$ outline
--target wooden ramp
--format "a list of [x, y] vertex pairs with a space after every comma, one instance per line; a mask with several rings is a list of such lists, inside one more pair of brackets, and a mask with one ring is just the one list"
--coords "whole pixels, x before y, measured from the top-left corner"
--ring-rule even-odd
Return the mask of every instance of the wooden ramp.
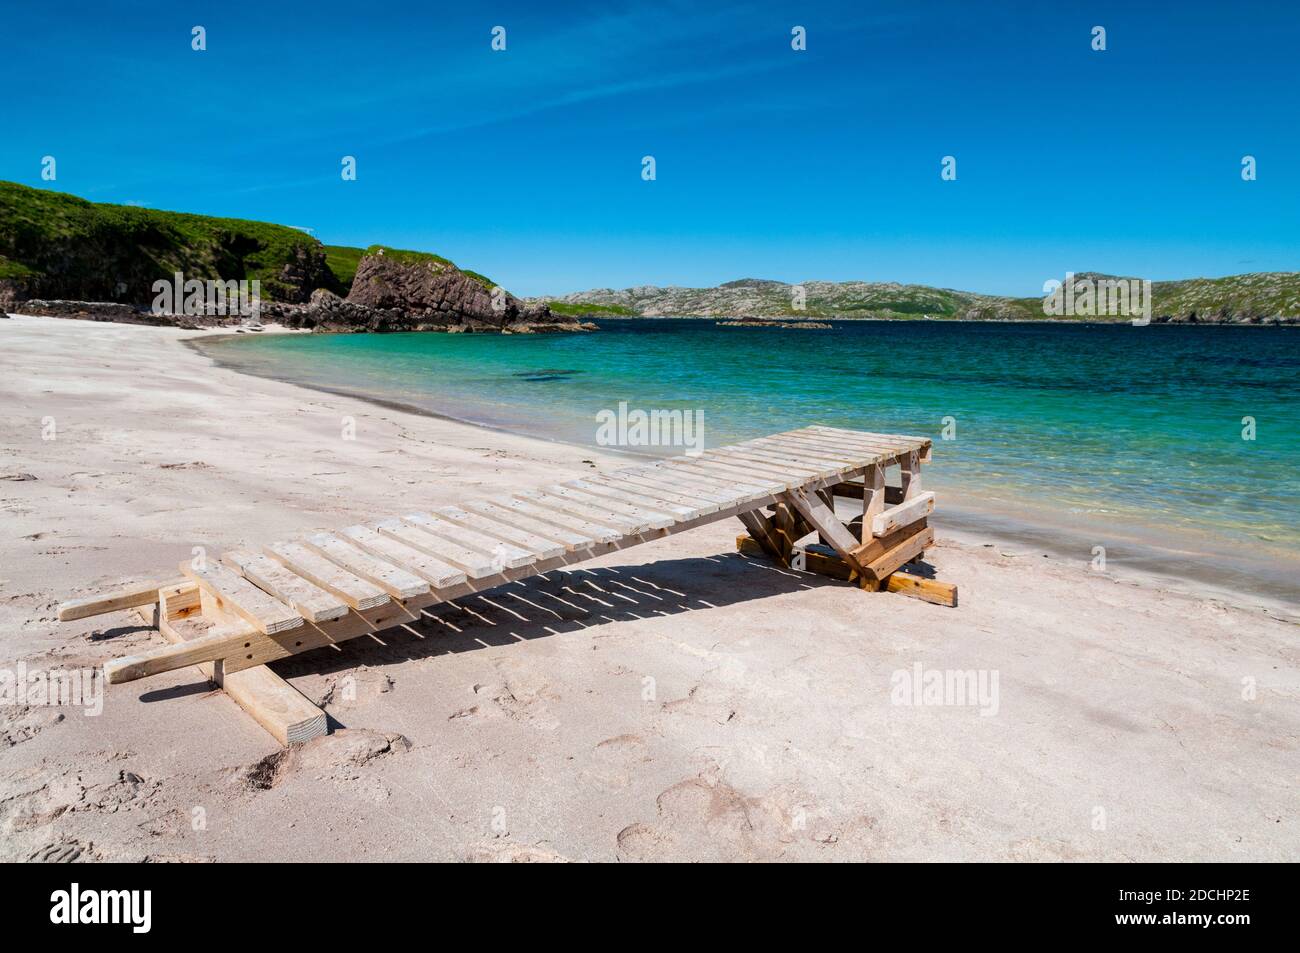
[[[195, 664], [285, 745], [326, 731], [325, 714], [267, 668], [266, 663], [419, 620], [424, 608], [733, 516], [740, 519], [748, 533], [737, 540], [740, 551], [855, 583], [864, 589], [893, 591], [946, 605], [956, 605], [956, 587], [900, 571], [934, 541], [927, 520], [935, 495], [921, 490], [920, 469], [932, 451], [930, 439], [815, 426], [689, 455], [509, 494], [424, 510], [266, 545], [260, 552], [234, 549], [215, 561], [181, 563], [179, 580], [146, 583], [58, 607], [63, 621], [137, 606], [170, 643], [105, 664], [108, 683], [121, 683]], [[834, 512], [835, 497], [857, 500], [861, 513], [846, 525]], [[898, 484], [886, 485], [886, 471], [898, 467]], [[818, 543], [801, 543], [816, 532]]]

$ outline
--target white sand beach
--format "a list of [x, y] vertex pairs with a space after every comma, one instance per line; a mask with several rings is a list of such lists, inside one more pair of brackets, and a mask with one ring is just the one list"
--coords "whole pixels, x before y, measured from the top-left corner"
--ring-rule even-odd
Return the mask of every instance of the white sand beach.
[[[429, 624], [298, 656], [272, 667], [331, 716], [333, 733], [288, 751], [192, 668], [107, 688], [102, 713], [36, 705], [0, 705], [0, 859], [122, 860], [1194, 860], [1286, 861], [1300, 857], [1296, 786], [1300, 724], [1300, 656], [1295, 625], [1257, 608], [983, 540], [942, 534], [927, 560], [961, 591], [957, 609], [859, 589], [736, 554], [733, 519], [592, 561], [573, 575], [581, 601], [526, 599], [527, 583], [432, 612]], [[58, 624], [55, 604], [134, 580], [171, 577], [196, 545], [217, 552], [625, 465], [625, 459], [382, 407], [218, 368], [181, 342], [202, 332], [17, 316], [0, 321], [0, 669], [90, 667], [164, 642], [129, 612]], [[897, 705], [893, 675], [922, 671], [972, 670], [997, 683], [993, 705]]]

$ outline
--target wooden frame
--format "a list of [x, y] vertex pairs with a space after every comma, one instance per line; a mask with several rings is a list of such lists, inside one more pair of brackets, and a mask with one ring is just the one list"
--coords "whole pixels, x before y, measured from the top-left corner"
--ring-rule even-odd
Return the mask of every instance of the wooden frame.
[[[809, 428], [504, 496], [273, 543], [260, 552], [228, 551], [219, 562], [183, 563], [180, 581], [145, 583], [59, 606], [61, 621], [134, 607], [141, 609], [169, 643], [106, 663], [106, 680], [113, 685], [195, 664], [284, 745], [324, 733], [326, 715], [266, 667], [268, 662], [417, 621], [430, 606], [724, 519], [738, 517], [748, 532], [740, 550], [856, 583], [863, 589], [896, 592], [955, 606], [956, 588], [898, 571], [934, 541], [927, 521], [935, 496], [920, 490], [920, 466], [930, 455], [929, 439], [820, 427]], [[856, 536], [833, 512], [836, 496], [862, 500], [862, 528]], [[902, 485], [885, 487], [884, 473], [891, 465], [901, 467]], [[816, 532], [830, 551], [799, 546]]]

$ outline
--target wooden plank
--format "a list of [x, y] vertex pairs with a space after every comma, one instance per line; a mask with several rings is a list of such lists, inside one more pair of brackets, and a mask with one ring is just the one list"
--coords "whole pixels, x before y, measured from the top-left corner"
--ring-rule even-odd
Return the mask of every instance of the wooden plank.
[[779, 539], [774, 535], [773, 528], [767, 518], [760, 511], [749, 511], [737, 515], [748, 531], [752, 541], [756, 544], [762, 552], [779, 561], [785, 563], [784, 549]]
[[869, 454], [895, 454], [901, 450], [915, 446], [913, 442], [885, 436], [880, 437], [861, 435], [852, 437], [813, 432], [804, 430], [780, 435], [780, 439], [795, 442], [806, 446]]
[[890, 434], [831, 427], [823, 425], [814, 425], [803, 429], [811, 432], [844, 438], [849, 440], [880, 439], [895, 441], [916, 445], [932, 443], [930, 438], [914, 435]]
[[664, 476], [660, 470], [648, 468], [644, 470], [626, 471], [616, 471], [611, 477], [627, 482], [631, 486], [674, 493], [683, 498], [713, 504], [720, 508], [724, 505], [733, 503], [740, 499], [739, 495], [722, 491], [716, 484], [698, 483], [685, 479], [680, 475], [674, 477]]
[[513, 523], [503, 523], [499, 520], [454, 506], [443, 506], [432, 510], [433, 514], [499, 543], [507, 543], [526, 552], [532, 560], [550, 558], [561, 555], [567, 549], [563, 545], [522, 528]]
[[715, 458], [698, 457], [671, 461], [666, 466], [670, 468], [716, 478], [730, 478], [738, 487], [751, 488], [756, 492], [778, 492], [803, 481], [801, 477], [788, 474], [770, 474], [752, 467], [740, 466], [733, 462], [724, 462]]
[[348, 606], [336, 597], [264, 555], [235, 550], [223, 553], [222, 562], [237, 573], [291, 607], [305, 619], [315, 623], [340, 618], [348, 612]]
[[226, 693], [284, 746], [302, 743], [327, 733], [327, 714], [264, 665], [260, 665], [223, 676], [221, 686]]
[[857, 468], [871, 461], [862, 459], [857, 455], [851, 456], [846, 455], [840, 456], [807, 450], [794, 446], [789, 442], [773, 441], [769, 442], [760, 440], [741, 445], [736, 449], [743, 449], [746, 454], [760, 454], [766, 458], [797, 463], [802, 466], [814, 468], [819, 472], [838, 472]]
[[595, 477], [572, 481], [567, 484], [599, 496], [679, 517], [690, 518], [715, 512], [721, 507], [716, 505], [682, 498], [669, 491], [637, 486], [625, 480]]
[[[467, 509], [504, 525], [510, 525], [561, 545], [569, 552], [588, 548], [600, 540], [596, 537], [529, 515], [517, 507], [507, 507], [488, 499], [465, 503]], [[612, 539], [620, 535], [611, 530], [605, 530]]]
[[642, 532], [649, 529], [664, 528], [682, 520], [682, 516], [663, 510], [645, 507], [628, 502], [616, 500], [608, 496], [598, 496], [585, 489], [575, 485], [578, 481], [572, 481], [561, 484], [553, 484], [544, 488], [546, 492], [588, 502], [603, 509], [627, 516], [635, 520], [641, 520], [645, 524], [637, 531]]
[[439, 589], [465, 581], [466, 577], [481, 578], [494, 574], [496, 567], [489, 558], [477, 553], [470, 553], [464, 564], [452, 561], [452, 555], [460, 556], [462, 549], [435, 537], [424, 534], [398, 519], [382, 520], [373, 526], [357, 525], [345, 528], [343, 532], [347, 539], [374, 556], [401, 567]]
[[711, 462], [720, 462], [744, 469], [752, 469], [757, 473], [800, 480], [827, 475], [838, 471], [836, 469], [796, 463], [792, 461], [767, 458], [763, 455], [754, 453], [734, 453], [726, 449], [720, 449], [715, 451], [711, 451], [703, 458]]
[[265, 554], [298, 575], [337, 597], [353, 609], [363, 610], [376, 607], [389, 601], [390, 596], [376, 585], [298, 543], [292, 542], [280, 542], [265, 548]]
[[869, 541], [874, 532], [875, 520], [883, 513], [888, 500], [888, 495], [885, 485], [885, 467], [873, 464], [863, 475], [863, 515], [861, 527], [861, 540], [864, 544]]
[[871, 577], [877, 580], [883, 579], [911, 560], [921, 555], [925, 548], [933, 544], [934, 530], [927, 527], [865, 565], [865, 571]]
[[935, 604], [955, 608], [958, 604], [958, 589], [956, 585], [895, 570], [888, 578], [888, 591], [910, 596]]
[[427, 581], [398, 566], [376, 557], [345, 540], [330, 534], [323, 533], [310, 535], [300, 542], [303, 546], [376, 586], [394, 598], [400, 600], [407, 600], [429, 592], [430, 586]]
[[[864, 483], [844, 481], [835, 485], [832, 490], [834, 496], [849, 499], [864, 500]], [[903, 502], [901, 487], [883, 485], [885, 506], [898, 504]], [[884, 467], [881, 468], [883, 480]]]
[[901, 483], [904, 501], [910, 501], [921, 494], [920, 458], [918, 452], [914, 450], [900, 458], [901, 476]]
[[[954, 607], [958, 604], [957, 585], [896, 571], [888, 576], [884, 588], [888, 591], [915, 598], [938, 605]], [[850, 580], [854, 573], [847, 563], [836, 555], [818, 552], [812, 548], [805, 551], [805, 570], [841, 580]], [[750, 536], [737, 536], [737, 549], [745, 555], [758, 556], [771, 556], [759, 542]]]
[[771, 438], [751, 442], [750, 446], [760, 449], [781, 451], [806, 462], [822, 462], [828, 465], [851, 468], [865, 465], [874, 462], [880, 455], [861, 451], [810, 445], [793, 438]]
[[[871, 519], [871, 531], [874, 536], [884, 536], [928, 516], [934, 510], [935, 495], [933, 491], [923, 493], [901, 504], [873, 515]], [[866, 521], [864, 516], [864, 526]]]
[[699, 464], [684, 459], [659, 466], [665, 479], [673, 480], [680, 479], [696, 482], [705, 481], [740, 498], [758, 499], [784, 488], [786, 482], [755, 475], [751, 472], [730, 469], [708, 464]]
[[787, 492], [784, 497], [821, 535], [838, 552], [852, 563], [857, 562], [852, 554], [859, 544], [845, 526], [816, 494], [797, 487]]
[[[571, 489], [549, 487], [544, 491], [520, 491], [516, 496], [542, 507], [571, 513], [581, 518], [618, 529], [626, 535], [637, 535], [651, 529], [651, 523], [644, 514], [634, 515], [624, 512], [621, 507], [616, 511], [613, 506], [605, 507], [598, 498], [593, 498]], [[654, 522], [660, 523], [673, 521], [668, 517], [655, 517]]]
[[57, 606], [56, 616], [59, 621], [71, 621], [140, 606], [145, 606], [158, 601], [158, 590], [164, 586], [176, 584], [176, 579], [164, 582], [146, 581], [94, 596], [66, 601]]
[[189, 560], [180, 564], [181, 571], [225, 608], [249, 623], [259, 631], [268, 635], [291, 630], [303, 625], [303, 617], [296, 611], [218, 563], [209, 561], [202, 569], [195, 569]]
[[490, 505], [522, 514], [538, 521], [577, 533], [594, 540], [598, 543], [609, 543], [619, 539], [624, 535], [619, 528], [587, 519], [553, 507], [543, 507], [529, 500], [506, 497], [496, 497], [485, 501]]
[[[327, 733], [327, 718], [324, 712], [267, 667], [260, 665], [245, 670], [221, 676], [221, 686], [227, 695], [284, 746], [302, 742]], [[210, 630], [212, 626], [204, 620], [178, 620], [159, 625], [164, 638], [173, 643], [181, 642]], [[215, 675], [214, 662], [205, 662], [197, 666], [205, 679], [212, 681]]]
[[535, 562], [537, 557], [529, 551], [470, 529], [455, 522], [429, 513], [414, 512], [403, 515], [402, 520], [424, 533], [456, 545], [463, 551], [480, 554], [490, 561], [494, 573], [504, 568], [516, 568]]

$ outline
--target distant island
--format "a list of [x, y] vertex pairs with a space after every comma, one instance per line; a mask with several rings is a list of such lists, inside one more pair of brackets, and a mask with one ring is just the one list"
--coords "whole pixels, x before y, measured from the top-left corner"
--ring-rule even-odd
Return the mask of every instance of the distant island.
[[524, 303], [484, 276], [434, 254], [373, 245], [367, 248], [327, 246], [300, 229], [267, 223], [90, 202], [71, 195], [0, 181], [0, 311], [192, 327], [238, 323], [249, 315], [232, 316], [227, 309], [158, 308], [159, 283], [239, 284], [257, 282], [259, 300], [256, 318], [299, 328], [327, 331], [430, 331], [524, 333], [591, 329], [566, 313]]
[[[842, 282], [808, 281], [798, 285], [763, 279], [741, 279], [710, 288], [640, 286], [621, 290], [599, 289], [542, 299], [552, 310], [575, 316], [743, 318], [792, 319], [924, 319], [983, 321], [1129, 321], [1130, 314], [1049, 314], [1043, 298], [1011, 298], [912, 284], [853, 281]], [[1150, 282], [1152, 323], [1300, 324], [1300, 271]], [[1074, 275], [1074, 283], [1130, 282], [1135, 279], [1084, 272]], [[794, 306], [801, 296], [803, 308]]]

